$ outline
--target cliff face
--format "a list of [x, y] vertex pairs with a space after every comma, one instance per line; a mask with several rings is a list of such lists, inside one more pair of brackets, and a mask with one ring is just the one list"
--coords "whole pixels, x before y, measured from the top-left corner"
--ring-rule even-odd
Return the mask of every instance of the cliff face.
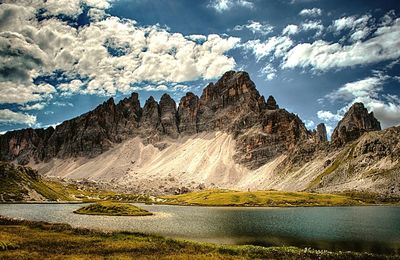
[[[210, 83], [199, 97], [192, 93], [187, 93], [180, 101], [178, 109], [174, 100], [167, 93], [162, 96], [159, 103], [151, 96], [145, 103], [143, 109], [140, 105], [137, 92], [115, 104], [112, 98], [100, 105], [92, 111], [58, 125], [55, 129], [27, 129], [9, 132], [0, 137], [0, 160], [15, 161], [21, 164], [44, 161], [54, 158], [84, 157], [92, 158], [108, 150], [115, 144], [139, 135], [145, 143], [157, 144], [167, 137], [173, 139], [183, 136], [206, 132], [222, 131], [232, 135], [236, 142], [234, 158], [236, 162], [250, 169], [256, 169], [283, 154], [291, 154], [290, 160], [291, 164], [311, 160], [317, 151], [326, 146], [322, 144], [327, 142], [325, 125], [320, 124], [314, 132], [308, 131], [299, 117], [279, 107], [274, 97], [269, 96], [267, 101], [259, 94], [254, 83], [246, 72], [228, 71], [215, 83]], [[339, 123], [332, 136], [332, 141], [335, 146], [342, 146], [360, 137], [363, 133], [380, 129], [380, 123], [361, 104], [355, 103]]]
[[368, 111], [362, 103], [354, 103], [350, 108], [341, 121], [339, 122], [332, 135], [332, 142], [338, 146], [342, 146], [349, 142], [353, 141], [357, 139], [366, 132], [375, 131], [381, 130], [380, 122], [374, 117], [373, 112], [368, 113]]

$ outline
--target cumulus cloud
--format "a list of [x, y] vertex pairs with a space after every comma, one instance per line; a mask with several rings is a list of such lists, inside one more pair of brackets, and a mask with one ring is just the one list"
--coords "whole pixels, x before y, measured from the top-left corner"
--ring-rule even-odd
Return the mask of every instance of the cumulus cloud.
[[273, 30], [274, 27], [271, 25], [267, 23], [254, 21], [250, 20], [247, 24], [241, 25], [237, 25], [232, 29], [236, 31], [240, 31], [246, 29], [250, 31], [254, 34], [258, 34], [265, 35], [269, 34], [274, 31]]
[[331, 113], [333, 112], [322, 110], [321, 110], [317, 112], [317, 115], [319, 119], [329, 122], [334, 121], [339, 121], [342, 117], [342, 115], [336, 114]]
[[311, 9], [304, 9], [299, 12], [299, 15], [304, 16], [310, 16], [312, 17], [321, 16], [322, 12], [322, 10], [318, 8], [313, 8]]
[[[125, 93], [132, 91], [139, 83], [145, 81], [159, 85], [171, 82], [177, 83], [199, 79], [213, 79], [234, 68], [236, 64], [234, 59], [225, 54], [240, 42], [240, 38], [215, 35], [186, 35], [171, 32], [157, 25], [144, 27], [131, 20], [109, 16], [103, 17], [104, 10], [110, 7], [111, 1], [101, 0], [74, 0], [61, 5], [59, 1], [42, 1], [30, 0], [29, 4], [16, 2], [0, 5], [0, 56], [0, 102], [13, 103], [23, 103], [42, 100], [56, 93], [63, 95], [79, 94], [113, 95], [118, 92]], [[51, 15], [62, 14], [72, 16], [80, 13], [84, 3], [90, 11], [97, 12], [91, 23], [85, 27], [75, 28]], [[39, 76], [52, 76], [55, 71], [62, 72], [65, 78], [64, 83], [54, 86], [36, 84], [35, 78]], [[44, 11], [48, 18], [40, 21], [35, 16], [39, 9]], [[235, 4], [246, 6], [247, 1], [234, 1]], [[254, 25], [250, 27], [254, 30], [263, 29]]]
[[275, 58], [284, 56], [288, 50], [293, 44], [293, 41], [287, 36], [273, 36], [264, 41], [258, 40], [260, 39], [255, 40], [251, 40], [244, 43], [241, 46], [244, 50], [249, 51], [255, 56], [257, 61], [261, 60], [263, 58], [271, 55]]
[[25, 124], [31, 126], [35, 124], [37, 119], [36, 116], [30, 115], [28, 114], [15, 112], [8, 109], [1, 109], [0, 112], [0, 124]]
[[217, 12], [221, 13], [225, 11], [229, 10], [234, 7], [243, 7], [251, 9], [254, 8], [254, 3], [250, 1], [246, 0], [211, 0], [208, 5], [208, 7], [215, 9]]
[[[338, 19], [333, 21], [332, 25], [330, 27], [335, 33], [339, 33], [344, 30], [350, 30], [349, 36], [349, 40], [353, 42], [359, 41], [364, 39], [373, 31], [374, 27], [374, 25], [368, 26], [368, 22], [371, 20], [372, 16], [370, 15], [364, 15], [359, 17], [357, 16], [342, 17]], [[387, 26], [390, 23], [386, 23]]]
[[314, 31], [316, 32], [315, 36], [317, 36], [321, 35], [321, 34], [324, 29], [324, 27], [321, 23], [321, 21], [308, 21], [301, 24], [301, 30], [304, 31]]
[[338, 68], [379, 62], [382, 61], [396, 59], [400, 57], [400, 17], [391, 24], [379, 27], [370, 39], [362, 42], [358, 41], [353, 44], [343, 46], [338, 43], [330, 43], [322, 40], [318, 40], [312, 43], [302, 43], [297, 45], [288, 52], [285, 56], [282, 68], [307, 67], [311, 67], [318, 70], [326, 70], [334, 68]]
[[293, 35], [299, 32], [299, 26], [297, 25], [291, 24], [289, 25], [288, 25], [283, 29], [282, 34], [283, 35]]
[[44, 83], [43, 84], [35, 85], [30, 83], [26, 84], [15, 82], [0, 82], [0, 103], [25, 103], [35, 101], [40, 101], [52, 97], [52, 93], [56, 92], [55, 88], [52, 85]]
[[338, 121], [350, 107], [354, 102], [362, 102], [369, 111], [373, 111], [375, 116], [381, 123], [384, 128], [400, 124], [400, 100], [397, 95], [387, 94], [382, 94], [385, 83], [389, 80], [391, 80], [391, 77], [379, 74], [363, 79], [345, 84], [337, 90], [324, 97], [332, 101], [344, 101], [348, 103], [345, 106], [339, 109], [335, 114], [328, 111], [319, 111], [317, 115], [321, 119], [327, 121]]

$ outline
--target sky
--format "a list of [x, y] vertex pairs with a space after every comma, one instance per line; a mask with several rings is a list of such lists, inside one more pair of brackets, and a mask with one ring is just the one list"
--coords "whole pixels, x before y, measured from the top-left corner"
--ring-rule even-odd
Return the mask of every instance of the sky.
[[142, 107], [149, 96], [154, 96], [157, 101], [163, 93], [169, 93], [178, 104], [180, 99], [188, 90], [200, 96], [203, 88], [210, 82], [214, 82], [225, 72], [231, 70], [243, 70], [249, 73], [259, 92], [266, 97], [273, 95], [280, 107], [299, 115], [309, 129], [314, 129], [318, 123], [325, 122], [329, 135], [353, 102], [362, 102], [380, 121], [383, 128], [400, 124], [400, 1], [330, 0], [162, 0], [0, 0], [0, 132], [29, 127], [35, 128], [53, 126], [91, 110], [112, 96], [117, 101], [138, 91]]

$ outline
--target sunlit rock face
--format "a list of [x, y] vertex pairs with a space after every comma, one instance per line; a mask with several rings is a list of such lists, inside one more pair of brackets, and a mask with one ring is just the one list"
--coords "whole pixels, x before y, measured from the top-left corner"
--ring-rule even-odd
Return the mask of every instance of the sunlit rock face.
[[338, 146], [341, 146], [347, 143], [355, 140], [359, 138], [363, 133], [373, 131], [377, 131], [381, 130], [380, 122], [375, 118], [373, 112], [368, 113], [368, 111], [362, 103], [354, 103], [347, 112], [344, 116], [342, 120], [339, 122], [332, 135], [332, 142]]

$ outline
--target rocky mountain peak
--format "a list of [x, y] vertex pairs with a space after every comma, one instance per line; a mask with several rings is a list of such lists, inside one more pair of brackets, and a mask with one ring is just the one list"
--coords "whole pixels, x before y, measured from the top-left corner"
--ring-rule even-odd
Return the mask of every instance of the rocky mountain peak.
[[380, 122], [375, 118], [373, 112], [368, 112], [363, 103], [354, 103], [346, 113], [341, 121], [340, 120], [332, 135], [332, 141], [335, 145], [340, 146], [357, 139], [365, 132], [376, 131], [381, 130]]
[[163, 94], [160, 100], [160, 116], [161, 124], [163, 128], [163, 133], [170, 136], [174, 138], [178, 137], [179, 133], [178, 129], [176, 105], [175, 101], [167, 94]]
[[276, 101], [274, 97], [273, 96], [269, 96], [266, 103], [266, 109], [271, 110], [279, 109], [279, 106], [278, 106]]
[[178, 109], [179, 127], [180, 132], [183, 134], [193, 134], [197, 133], [197, 116], [199, 101], [199, 97], [192, 93], [193, 92], [187, 92], [186, 95], [181, 98]]
[[327, 137], [327, 133], [325, 124], [323, 123], [321, 123], [317, 125], [316, 132], [316, 136], [317, 142], [323, 143], [321, 142], [326, 142], [328, 141]]

